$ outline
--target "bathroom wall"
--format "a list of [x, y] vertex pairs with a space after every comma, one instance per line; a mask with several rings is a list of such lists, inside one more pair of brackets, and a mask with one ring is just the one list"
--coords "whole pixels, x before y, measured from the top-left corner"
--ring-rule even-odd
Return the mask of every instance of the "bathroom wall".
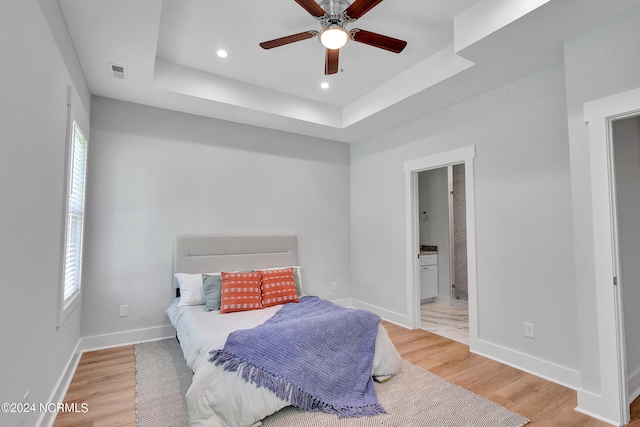
[[[434, 245], [438, 247], [438, 296], [435, 301], [449, 304], [450, 297], [450, 270], [449, 265], [450, 257], [448, 190], [448, 179], [447, 168], [440, 168], [432, 170], [424, 171], [418, 174], [420, 219], [419, 223], [420, 245]], [[427, 218], [425, 221], [423, 212], [426, 212]]]
[[467, 260], [467, 235], [466, 212], [465, 173], [465, 169], [464, 164], [452, 166], [452, 198], [453, 234], [453, 268], [455, 291], [452, 296], [455, 300], [464, 301], [468, 301], [468, 283]]

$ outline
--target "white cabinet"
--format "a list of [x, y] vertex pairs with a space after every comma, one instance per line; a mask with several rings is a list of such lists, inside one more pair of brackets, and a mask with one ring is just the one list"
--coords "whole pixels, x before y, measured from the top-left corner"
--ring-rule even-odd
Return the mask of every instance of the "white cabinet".
[[420, 255], [420, 285], [421, 292], [420, 299], [435, 298], [438, 294], [438, 280], [437, 259], [437, 255], [433, 254], [427, 255]]

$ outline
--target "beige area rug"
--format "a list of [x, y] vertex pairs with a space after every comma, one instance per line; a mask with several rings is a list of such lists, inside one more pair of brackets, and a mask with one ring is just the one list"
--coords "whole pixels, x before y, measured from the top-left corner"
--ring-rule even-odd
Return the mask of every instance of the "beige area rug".
[[136, 411], [137, 427], [166, 427], [170, 426], [189, 427], [189, 420], [186, 408], [185, 395], [191, 384], [193, 375], [186, 363], [181, 349], [176, 339], [163, 340], [138, 344], [134, 345], [136, 364]]
[[[263, 427], [367, 427], [372, 426], [405, 427], [518, 427], [526, 425], [530, 420], [487, 399], [466, 390], [404, 360], [401, 371], [389, 381], [382, 384], [376, 383], [377, 398], [388, 413], [372, 417], [339, 419], [335, 416], [322, 413], [307, 413], [291, 407], [286, 408], [264, 419], [262, 423]], [[175, 339], [152, 342], [135, 345], [136, 365], [136, 405], [137, 427], [189, 426], [184, 397], [191, 382], [192, 374], [185, 362], [179, 345]]]

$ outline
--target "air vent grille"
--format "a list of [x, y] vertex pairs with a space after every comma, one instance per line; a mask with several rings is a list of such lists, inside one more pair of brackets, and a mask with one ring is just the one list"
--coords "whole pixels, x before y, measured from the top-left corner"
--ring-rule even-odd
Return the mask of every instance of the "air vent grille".
[[128, 76], [127, 67], [123, 65], [112, 63], [108, 63], [109, 67], [109, 71], [112, 76], [119, 79], [127, 80]]

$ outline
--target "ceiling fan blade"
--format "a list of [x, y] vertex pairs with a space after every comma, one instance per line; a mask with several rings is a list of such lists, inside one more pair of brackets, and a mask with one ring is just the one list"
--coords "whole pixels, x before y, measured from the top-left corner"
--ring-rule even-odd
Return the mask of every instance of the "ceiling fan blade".
[[340, 49], [326, 49], [325, 70], [325, 75], [335, 74], [338, 72], [339, 54]]
[[314, 17], [319, 18], [323, 17], [327, 13], [313, 0], [294, 0]]
[[311, 30], [304, 32], [287, 36], [280, 38], [260, 43], [260, 46], [264, 49], [269, 49], [281, 46], [295, 42], [315, 37], [319, 32]]
[[382, 0], [357, 0], [347, 8], [344, 13], [345, 18], [349, 21], [355, 21], [361, 17], [374, 7], [378, 5]]
[[406, 46], [408, 42], [401, 40], [364, 30], [356, 29], [351, 30], [351, 36], [354, 41], [373, 46], [396, 53], [400, 53]]

